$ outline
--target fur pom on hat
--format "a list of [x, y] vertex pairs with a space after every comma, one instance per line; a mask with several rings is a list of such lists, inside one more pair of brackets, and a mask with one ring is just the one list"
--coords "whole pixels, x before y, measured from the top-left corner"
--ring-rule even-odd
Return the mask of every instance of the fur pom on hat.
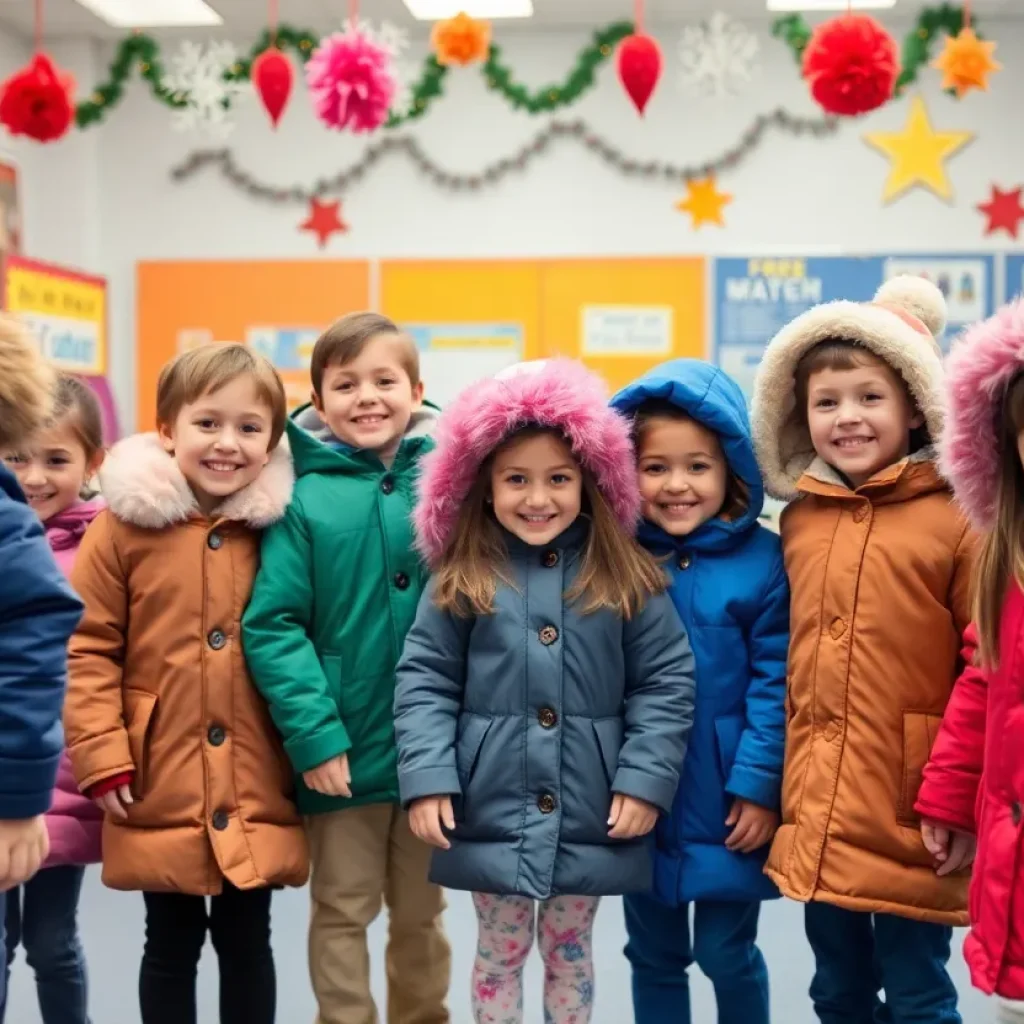
[[940, 437], [943, 417], [942, 360], [937, 338], [946, 324], [946, 299], [935, 285], [921, 277], [902, 275], [882, 284], [871, 303], [840, 301], [821, 304], [801, 314], [779, 332], [768, 345], [757, 374], [752, 405], [752, 425], [758, 457], [769, 494], [788, 501], [797, 495], [797, 482], [816, 457], [802, 410], [796, 409], [795, 372], [802, 357], [820, 342], [833, 339], [848, 340], [862, 345], [898, 372], [906, 383], [933, 439]]
[[52, 370], [43, 358], [34, 339], [26, 327], [18, 320], [10, 315], [0, 314], [0, 446], [6, 447], [18, 443], [44, 425], [52, 412], [53, 392], [55, 377]]
[[518, 428], [533, 424], [553, 428], [564, 434], [579, 462], [593, 473], [597, 485], [624, 527], [632, 533], [638, 521], [640, 501], [636, 485], [634, 455], [628, 422], [609, 408], [607, 390], [601, 378], [573, 360], [553, 359], [519, 364], [463, 391], [441, 415], [435, 433], [436, 449], [424, 458], [414, 519], [417, 533], [417, 545], [432, 567], [437, 565], [447, 548], [461, 508], [485, 459]]
[[946, 364], [946, 425], [939, 442], [939, 466], [953, 487], [957, 499], [976, 529], [986, 530], [993, 525], [995, 517], [1002, 441], [999, 422], [1002, 402], [1010, 383], [1024, 371], [1024, 299], [1018, 299], [997, 311], [992, 317], [973, 326], [953, 346]]

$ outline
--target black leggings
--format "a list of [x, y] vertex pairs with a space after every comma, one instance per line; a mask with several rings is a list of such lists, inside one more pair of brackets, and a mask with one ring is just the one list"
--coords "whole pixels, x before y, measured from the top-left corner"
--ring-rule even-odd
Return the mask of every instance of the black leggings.
[[146, 935], [139, 985], [142, 1024], [197, 1024], [196, 979], [199, 960], [208, 929], [220, 966], [220, 1024], [274, 1024], [276, 1004], [276, 978], [270, 942], [270, 889], [240, 890], [225, 882], [222, 894], [211, 898], [209, 911], [204, 897], [180, 894], [144, 893], [146, 912]]

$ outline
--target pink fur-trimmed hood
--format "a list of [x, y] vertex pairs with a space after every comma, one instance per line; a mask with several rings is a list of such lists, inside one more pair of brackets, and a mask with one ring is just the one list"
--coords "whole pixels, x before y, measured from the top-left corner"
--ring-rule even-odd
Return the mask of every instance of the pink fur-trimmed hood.
[[[199, 512], [196, 499], [173, 457], [165, 452], [155, 432], [131, 436], [115, 445], [104, 462], [99, 474], [101, 490], [110, 510], [117, 519], [142, 528], [159, 529], [185, 521]], [[245, 523], [254, 528], [265, 528], [282, 517], [291, 497], [294, 484], [294, 470], [286, 438], [282, 437], [269, 462], [254, 482], [226, 499], [215, 511], [216, 517]]]
[[597, 485], [624, 527], [632, 533], [639, 518], [640, 500], [636, 483], [634, 457], [628, 422], [609, 407], [607, 391], [601, 378], [574, 360], [556, 359], [523, 363], [468, 388], [441, 414], [435, 433], [436, 449], [424, 458], [417, 505], [414, 516], [418, 547], [434, 567], [444, 554], [463, 503], [483, 462], [505, 438], [522, 426], [534, 424], [558, 429], [565, 435], [579, 461], [594, 474]]
[[946, 424], [939, 443], [939, 464], [943, 473], [953, 486], [957, 500], [978, 530], [991, 528], [995, 517], [1001, 443], [998, 420], [1003, 399], [1009, 384], [1024, 371], [1024, 299], [1019, 299], [999, 309], [992, 317], [973, 326], [954, 344], [946, 363]]

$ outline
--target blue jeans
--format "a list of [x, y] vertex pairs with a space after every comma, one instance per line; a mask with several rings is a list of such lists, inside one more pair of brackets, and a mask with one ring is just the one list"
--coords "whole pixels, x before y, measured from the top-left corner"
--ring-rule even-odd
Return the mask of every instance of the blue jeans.
[[[19, 943], [26, 949], [26, 960], [35, 973], [40, 1013], [43, 1024], [89, 1024], [87, 1008], [87, 982], [84, 956], [77, 930], [77, 909], [85, 868], [76, 866], [58, 866], [42, 870], [24, 885], [7, 893], [5, 918], [7, 963], [5, 974], [9, 974]], [[0, 1003], [0, 1021], [6, 1008], [5, 1000]]]
[[625, 953], [632, 966], [633, 1005], [636, 1024], [691, 1024], [688, 969], [694, 962], [711, 981], [715, 989], [719, 1024], [769, 1024], [769, 986], [767, 969], [756, 942], [760, 902], [697, 901], [694, 905], [693, 937], [691, 942], [688, 903], [673, 909], [644, 894], [623, 897], [628, 938]]
[[[853, 911], [814, 901], [805, 908], [805, 930], [816, 959], [816, 971], [809, 991], [818, 1017], [822, 1024], [962, 1024], [957, 1008], [957, 991], [947, 971], [953, 929], [890, 915]], [[885, 1002], [878, 996], [884, 990]]]

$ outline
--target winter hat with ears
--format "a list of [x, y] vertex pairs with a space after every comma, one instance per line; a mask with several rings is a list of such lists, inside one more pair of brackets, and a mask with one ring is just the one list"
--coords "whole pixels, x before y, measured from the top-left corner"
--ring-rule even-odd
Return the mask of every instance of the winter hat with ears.
[[797, 483], [816, 457], [806, 423], [805, 411], [796, 407], [795, 372], [802, 357], [820, 342], [837, 338], [857, 343], [887, 363], [902, 376], [933, 440], [940, 436], [943, 422], [942, 359], [937, 339], [946, 325], [946, 302], [938, 287], [922, 277], [904, 275], [892, 278], [880, 287], [871, 303], [838, 301], [821, 304], [803, 313], [787, 325], [769, 342], [756, 377], [752, 407], [752, 425], [756, 450], [769, 494], [786, 501], [797, 496]]
[[535, 425], [555, 429], [565, 436], [577, 460], [593, 474], [596, 484], [625, 528], [632, 534], [639, 519], [640, 500], [636, 485], [634, 455], [628, 422], [608, 406], [608, 395], [603, 379], [574, 360], [558, 358], [521, 363], [465, 389], [441, 414], [434, 433], [436, 449], [424, 457], [419, 485], [419, 499], [414, 515], [418, 548], [435, 568], [447, 548], [461, 509], [485, 460], [510, 435], [523, 426]]

